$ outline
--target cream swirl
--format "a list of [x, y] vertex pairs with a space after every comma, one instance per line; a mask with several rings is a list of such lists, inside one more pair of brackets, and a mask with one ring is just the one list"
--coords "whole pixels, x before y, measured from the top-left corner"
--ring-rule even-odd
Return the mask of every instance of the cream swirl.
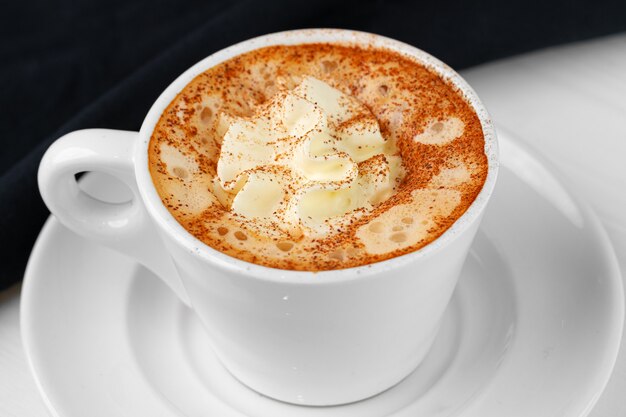
[[325, 236], [351, 212], [356, 216], [367, 212], [392, 194], [404, 173], [401, 160], [393, 144], [383, 138], [376, 117], [358, 100], [315, 78], [307, 77], [292, 90], [281, 91], [265, 104], [258, 107], [252, 117], [244, 118], [223, 114], [218, 118], [217, 132], [222, 141], [216, 176], [213, 181], [214, 192], [220, 202], [242, 218], [267, 229], [268, 222], [274, 224], [273, 229], [294, 235]]

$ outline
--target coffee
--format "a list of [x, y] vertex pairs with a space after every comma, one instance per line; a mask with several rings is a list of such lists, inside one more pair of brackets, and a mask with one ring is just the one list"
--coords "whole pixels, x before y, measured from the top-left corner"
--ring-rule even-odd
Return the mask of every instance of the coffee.
[[152, 134], [149, 149], [150, 172], [157, 191], [169, 211], [185, 229], [214, 249], [243, 260], [274, 268], [315, 271], [345, 268], [373, 263], [417, 250], [440, 236], [464, 213], [480, 191], [487, 175], [488, 166], [480, 120], [461, 92], [430, 69], [412, 59], [390, 50], [337, 44], [304, 44], [268, 47], [242, 54], [205, 71], [188, 84], [164, 111]]

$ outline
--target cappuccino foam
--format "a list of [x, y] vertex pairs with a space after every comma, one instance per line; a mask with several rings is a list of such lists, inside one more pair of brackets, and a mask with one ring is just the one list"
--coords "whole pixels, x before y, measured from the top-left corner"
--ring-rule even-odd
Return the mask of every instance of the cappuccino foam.
[[149, 147], [149, 163], [153, 182], [164, 204], [181, 225], [205, 244], [239, 259], [281, 269], [318, 271], [364, 265], [415, 251], [442, 235], [468, 208], [484, 184], [488, 167], [481, 124], [475, 112], [456, 88], [427, 67], [394, 51], [336, 44], [305, 44], [262, 48], [230, 59], [200, 74], [180, 92], [163, 113], [154, 130]]

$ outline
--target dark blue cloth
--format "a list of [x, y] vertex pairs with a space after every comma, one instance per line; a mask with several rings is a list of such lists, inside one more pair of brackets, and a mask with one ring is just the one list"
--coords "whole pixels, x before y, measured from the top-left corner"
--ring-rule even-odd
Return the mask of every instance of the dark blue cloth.
[[399, 39], [424, 49], [458, 69], [538, 48], [626, 30], [626, 2], [603, 0], [590, 1], [564, 0], [533, 2], [527, 0], [458, 2], [430, 1], [285, 1], [111, 0], [27, 0], [5, 2], [0, 9], [0, 255], [0, 290], [20, 280], [31, 248], [48, 213], [37, 192], [36, 175], [39, 160], [50, 143], [64, 133], [81, 128], [100, 127], [137, 130], [152, 101], [181, 72], [202, 58], [226, 46], [254, 36], [282, 30], [307, 27], [338, 27], [369, 31]]

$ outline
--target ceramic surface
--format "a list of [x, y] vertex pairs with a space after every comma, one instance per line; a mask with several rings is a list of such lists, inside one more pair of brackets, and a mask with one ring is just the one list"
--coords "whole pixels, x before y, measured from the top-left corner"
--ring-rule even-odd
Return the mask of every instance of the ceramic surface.
[[[165, 89], [149, 111], [139, 133], [101, 129], [90, 129], [69, 133], [52, 144], [42, 159], [38, 179], [43, 200], [60, 222], [78, 234], [129, 255], [156, 273], [198, 316], [210, 338], [213, 350], [230, 372], [245, 384], [265, 395], [296, 404], [319, 405], [345, 404], [373, 396], [398, 383], [416, 368], [431, 347], [496, 181], [498, 169], [498, 144], [491, 119], [470, 86], [453, 70], [427, 53], [404, 43], [373, 34], [335, 29], [305, 29], [272, 34], [245, 41], [211, 55], [190, 68]], [[148, 167], [147, 148], [153, 128], [164, 109], [181, 89], [200, 73], [232, 57], [251, 50], [278, 44], [299, 44], [316, 42], [334, 42], [386, 48], [408, 56], [426, 65], [458, 89], [477, 114], [484, 134], [484, 149], [488, 164], [488, 172], [481, 191], [465, 212], [436, 240], [416, 251], [387, 260], [359, 267], [317, 272], [279, 270], [241, 261], [205, 245], [184, 229], [166, 209], [156, 191]], [[81, 192], [75, 180], [75, 174], [86, 171], [109, 174], [127, 185], [133, 196], [129, 201], [108, 205]]]
[[[505, 135], [502, 139], [502, 175], [432, 349], [416, 371], [390, 390], [367, 400], [345, 406], [320, 408], [289, 405], [259, 395], [234, 379], [210, 351], [210, 342], [196, 317], [159, 281], [153, 279], [150, 272], [117, 253], [79, 238], [51, 219], [42, 232], [29, 263], [23, 292], [22, 331], [29, 362], [47, 406], [54, 416], [206, 416], [406, 416], [523, 417], [586, 416], [604, 388], [614, 363], [621, 336], [624, 310], [621, 279], [611, 247], [595, 216], [574, 198], [543, 161]], [[125, 201], [124, 190], [109, 187], [110, 182], [92, 175], [83, 186], [102, 199]]]

